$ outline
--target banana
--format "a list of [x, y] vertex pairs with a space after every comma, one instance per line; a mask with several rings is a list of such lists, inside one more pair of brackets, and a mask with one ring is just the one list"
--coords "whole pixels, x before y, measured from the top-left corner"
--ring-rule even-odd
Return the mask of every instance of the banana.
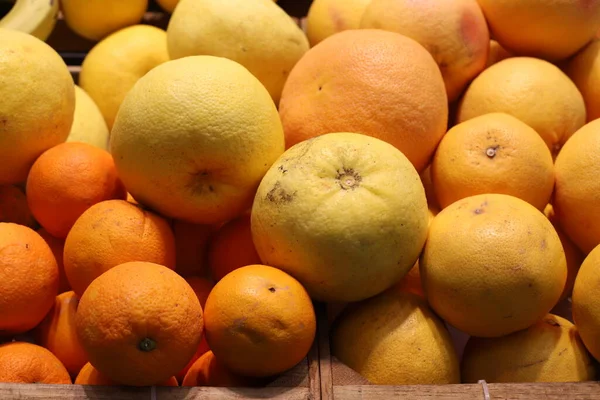
[[59, 10], [59, 4], [58, 0], [17, 0], [9, 12], [0, 21], [0, 28], [12, 29], [28, 33], [44, 41], [49, 37], [55, 26]]

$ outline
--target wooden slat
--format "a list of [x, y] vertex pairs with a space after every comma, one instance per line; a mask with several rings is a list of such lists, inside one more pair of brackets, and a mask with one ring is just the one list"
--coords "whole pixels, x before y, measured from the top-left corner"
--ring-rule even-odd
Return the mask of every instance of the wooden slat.
[[[476, 384], [463, 384], [461, 385], [444, 385], [432, 386], [428, 385], [400, 386], [337, 386], [333, 388], [335, 398], [347, 400], [377, 400], [392, 399], [415, 400], [484, 400], [483, 386]], [[488, 389], [491, 400], [600, 400], [600, 382], [595, 382], [584, 383], [555, 383], [519, 384], [488, 384]]]
[[270, 399], [293, 400], [313, 400], [308, 388], [283, 388], [279, 387], [251, 388], [173, 387], [139, 388], [66, 385], [18, 384], [0, 384], [0, 399], [21, 400], [128, 400], [181, 400], [204, 399]]
[[320, 377], [321, 389], [320, 391], [322, 400], [333, 400], [334, 396], [333, 389], [333, 380], [331, 356], [329, 342], [329, 327], [326, 307], [323, 303], [316, 306], [318, 322], [318, 334], [317, 338], [320, 361]]

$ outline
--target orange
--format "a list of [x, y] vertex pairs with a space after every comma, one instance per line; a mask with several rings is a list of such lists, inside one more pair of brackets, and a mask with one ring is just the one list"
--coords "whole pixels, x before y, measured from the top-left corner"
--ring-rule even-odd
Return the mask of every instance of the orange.
[[93, 281], [81, 298], [76, 319], [77, 333], [92, 365], [109, 378], [122, 384], [137, 386], [153, 385], [165, 381], [181, 370], [192, 357], [200, 342], [203, 329], [203, 313], [197, 297], [185, 280], [169, 268], [148, 262], [129, 262], [112, 268]]
[[567, 142], [555, 161], [555, 168], [556, 180], [553, 204], [558, 224], [575, 244], [587, 255], [600, 241], [600, 216], [600, 181], [598, 177], [600, 173], [600, 120], [596, 120], [587, 124], [573, 135], [571, 139]]
[[499, 62], [507, 58], [513, 57], [514, 55], [501, 46], [496, 40], [490, 40], [488, 58], [486, 62], [486, 68], [490, 67], [490, 66]]
[[600, 118], [600, 40], [596, 39], [589, 44], [568, 63], [566, 67], [566, 72], [573, 81], [581, 93], [585, 103], [587, 115], [587, 121], [591, 121]]
[[9, 383], [20, 383], [67, 384], [72, 384], [71, 379], [67, 371], [58, 358], [57, 358], [48, 350], [40, 346], [34, 344], [22, 342], [13, 342], [0, 345], [0, 382]]
[[250, 379], [237, 375], [232, 372], [214, 356], [213, 351], [208, 351], [193, 363], [182, 382], [182, 386], [200, 386], [223, 387], [245, 387], [250, 386]]
[[210, 294], [205, 307], [205, 325], [207, 342], [217, 358], [234, 373], [251, 377], [265, 377], [275, 375], [290, 369], [301, 361], [307, 354], [314, 340], [316, 331], [316, 321], [315, 312], [309, 295], [299, 282], [281, 270], [263, 265], [253, 265], [240, 268], [230, 273], [217, 283]]
[[[74, 383], [78, 385], [89, 385], [110, 386], [114, 386], [118, 385], [118, 384], [101, 373], [96, 369], [88, 361], [83, 367], [80, 371], [76, 378]], [[160, 384], [156, 386], [178, 386], [178, 380], [173, 376], [166, 381]]]
[[38, 328], [38, 338], [37, 343], [51, 351], [63, 364], [72, 376], [76, 376], [84, 365], [88, 362], [87, 356], [77, 336], [75, 321], [79, 299], [72, 290], [61, 294], [56, 297], [55, 304]]
[[16, 185], [0, 185], [0, 222], [10, 222], [34, 228], [36, 224], [36, 222], [32, 215], [28, 205], [25, 193]]
[[71, 290], [70, 283], [69, 283], [64, 270], [63, 256], [64, 250], [64, 246], [65, 240], [57, 238], [51, 235], [44, 229], [40, 228], [37, 232], [46, 242], [50, 248], [56, 260], [59, 271], [59, 293], [63, 293]]
[[235, 219], [230, 221], [221, 227], [214, 235], [209, 242], [208, 253], [209, 266], [214, 280], [218, 281], [226, 275], [236, 269], [246, 266], [261, 263], [252, 238], [250, 214], [245, 214]]
[[443, 208], [460, 199], [478, 194], [491, 193], [509, 194], [521, 198], [541, 210], [548, 204], [554, 187], [554, 173], [552, 156], [547, 146], [537, 132], [513, 116], [502, 113], [490, 113], [466, 121], [455, 126], [446, 133], [436, 152], [431, 166], [433, 183], [439, 204]]
[[557, 67], [545, 61], [528, 57], [514, 57], [500, 61], [482, 72], [471, 84], [464, 94], [457, 112], [457, 122], [463, 122], [481, 115], [496, 112], [504, 112], [519, 119], [538, 132], [555, 156], [566, 141], [575, 131], [585, 124], [586, 115], [583, 97], [573, 82]]
[[[185, 279], [192, 288], [198, 299], [203, 310], [205, 307], [206, 301], [214, 285], [206, 279], [198, 277], [189, 277]], [[206, 340], [206, 336], [204, 335], [193, 357], [183, 369], [175, 376], [182, 382], [187, 372], [198, 358], [210, 350], [210, 349]]]
[[422, 282], [429, 304], [438, 315], [454, 327], [472, 336], [485, 337], [498, 337], [528, 328], [547, 314], [557, 303], [565, 286], [567, 274], [566, 260], [559, 237], [548, 219], [538, 210], [528, 203], [518, 198], [502, 194], [483, 194], [469, 197], [456, 202], [441, 211], [431, 222], [427, 241], [420, 259], [420, 270]]
[[564, 290], [561, 296], [561, 301], [570, 296], [572, 292], [575, 280], [581, 265], [585, 257], [581, 251], [569, 238], [562, 230], [557, 223], [553, 206], [549, 204], [544, 211], [545, 214], [552, 223], [557, 233], [562, 244], [566, 259], [567, 267], [567, 278]]
[[75, 293], [81, 296], [91, 282], [104, 272], [117, 265], [132, 261], [144, 261], [158, 263], [172, 269], [175, 267], [175, 240], [170, 226], [162, 217], [123, 200], [111, 200], [96, 204], [86, 211], [77, 221], [69, 234], [65, 243], [64, 256], [64, 266], [67, 277]]
[[0, 223], [0, 336], [7, 334], [23, 333], [33, 328], [40, 323], [51, 308], [58, 291], [59, 273], [56, 261], [51, 250], [41, 236], [28, 227], [10, 223]]
[[85, 143], [70, 142], [58, 145], [43, 153], [34, 163], [28, 176], [26, 191], [29, 206], [34, 216], [42, 226], [53, 236], [64, 239], [75, 222], [90, 206], [102, 201], [112, 199], [126, 199], [125, 189], [118, 177], [112, 157], [107, 151]]
[[478, 0], [486, 18], [492, 34], [497, 41], [505, 48], [517, 54], [536, 57], [556, 61], [567, 58], [575, 53], [594, 37], [600, 26], [600, 2], [587, 0]]
[[193, 276], [191, 275], [201, 276], [205, 275], [207, 271], [206, 260], [207, 249], [209, 238], [214, 229], [212, 226], [191, 223], [179, 220], [175, 220], [172, 225], [175, 238], [176, 250], [176, 270], [182, 276]]
[[320, 135], [333, 132], [348, 132], [361, 133], [387, 141], [402, 151], [419, 172], [424, 169], [446, 130], [448, 115], [448, 107], [444, 84], [439, 68], [429, 53], [414, 40], [399, 34], [380, 30], [361, 29], [344, 31], [329, 37], [308, 51], [292, 70], [283, 91], [279, 109], [288, 148], [302, 141]]
[[465, 87], [485, 68], [489, 47], [489, 31], [483, 14], [476, 0], [372, 0], [366, 7], [360, 24], [360, 28], [384, 29], [402, 34], [415, 40], [429, 51], [439, 66], [444, 80], [449, 101], [454, 101], [461, 95]]

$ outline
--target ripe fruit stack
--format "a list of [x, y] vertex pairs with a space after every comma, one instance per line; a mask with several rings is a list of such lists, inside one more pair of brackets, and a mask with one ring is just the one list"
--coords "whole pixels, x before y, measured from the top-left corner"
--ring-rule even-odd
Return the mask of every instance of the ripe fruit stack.
[[[159, 0], [170, 23], [162, 29], [147, 24], [147, 0], [62, 0], [62, 14], [69, 28], [93, 42], [75, 82], [57, 51], [50, 46], [57, 2], [40, 1], [38, 10], [22, 0], [0, 22], [0, 338], [0, 382], [90, 385], [264, 387], [275, 380], [298, 382], [297, 371], [308, 366], [318, 328], [314, 302], [328, 303], [331, 355], [371, 383], [385, 385], [514, 382], [576, 382], [596, 379], [600, 354], [600, 122], [600, 0], [313, 0], [307, 15], [306, 32], [279, 6], [292, 3], [267, 0]], [[229, 389], [213, 389], [215, 399]]]

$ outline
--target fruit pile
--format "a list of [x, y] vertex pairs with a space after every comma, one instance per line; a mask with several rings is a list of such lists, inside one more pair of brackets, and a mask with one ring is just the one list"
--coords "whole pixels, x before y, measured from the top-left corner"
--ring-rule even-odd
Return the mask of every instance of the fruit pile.
[[0, 36], [0, 340], [0, 382], [106, 385], [262, 386], [302, 362], [316, 339], [315, 301], [328, 304], [332, 355], [374, 384], [441, 384], [467, 382], [555, 382], [595, 380], [600, 358], [600, 108], [600, 2], [575, 0], [313, 0], [304, 30], [273, 0], [188, 0], [159, 2], [172, 13], [167, 31], [139, 23], [147, 1], [62, 1], [62, 12], [71, 29], [97, 42], [82, 64], [77, 86], [59, 54], [43, 41], [51, 30], [29, 29], [32, 24], [5, 26], [16, 17], [4, 18]]

